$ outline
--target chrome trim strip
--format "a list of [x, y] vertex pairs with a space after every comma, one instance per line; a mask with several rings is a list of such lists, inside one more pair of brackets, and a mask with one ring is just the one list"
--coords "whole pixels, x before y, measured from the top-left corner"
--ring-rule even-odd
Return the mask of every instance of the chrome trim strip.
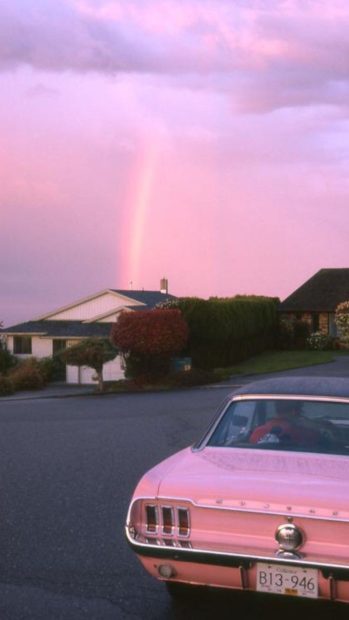
[[[234, 507], [228, 506], [199, 504], [192, 500], [191, 499], [174, 497], [170, 498], [166, 497], [155, 498], [159, 503], [163, 501], [167, 502], [169, 501], [177, 503], [185, 502], [196, 508], [199, 508], [215, 510], [228, 510], [234, 512], [242, 512], [254, 514], [258, 514], [278, 516], [284, 519], [297, 517], [298, 518], [336, 522], [344, 522], [349, 523], [349, 517], [341, 518], [336, 515], [332, 516], [323, 516], [315, 514], [310, 511], [314, 509], [309, 508], [309, 515], [301, 512], [288, 511], [286, 505], [284, 511], [264, 509], [251, 508], [247, 507], [244, 501], [240, 502], [244, 505]], [[132, 500], [127, 514], [126, 525], [130, 524], [130, 516], [133, 505], [136, 501], [150, 501], [154, 502], [154, 498], [138, 496]]]
[[[195, 563], [195, 556], [201, 556], [206, 555], [213, 558], [237, 559], [255, 562], [261, 561], [276, 564], [296, 565], [298, 566], [311, 567], [320, 569], [349, 570], [349, 564], [344, 565], [325, 562], [314, 561], [302, 559], [293, 560], [289, 558], [285, 559], [273, 556], [261, 555], [255, 555], [243, 553], [219, 552], [205, 549], [183, 548], [168, 548], [140, 543], [130, 537], [127, 526], [125, 527], [126, 537], [130, 545], [137, 554], [138, 549], [141, 556], [143, 549], [149, 557], [159, 557], [156, 552], [162, 551], [175, 552], [176, 556], [174, 559], [181, 562], [181, 554], [184, 561], [187, 554], [191, 555], [193, 559], [187, 560]], [[150, 550], [154, 550], [154, 554], [149, 553]]]
[[234, 399], [228, 397], [224, 403], [221, 408], [216, 411], [216, 414], [205, 433], [202, 438], [194, 444], [191, 448], [192, 452], [196, 452], [201, 450], [205, 447], [208, 440], [215, 430], [226, 411], [231, 404]]
[[237, 400], [253, 400], [257, 399], [270, 400], [303, 400], [312, 401], [331, 402], [335, 401], [336, 402], [349, 403], [349, 397], [331, 396], [312, 395], [294, 394], [261, 394], [255, 393], [257, 394], [242, 394], [232, 397], [231, 402]]

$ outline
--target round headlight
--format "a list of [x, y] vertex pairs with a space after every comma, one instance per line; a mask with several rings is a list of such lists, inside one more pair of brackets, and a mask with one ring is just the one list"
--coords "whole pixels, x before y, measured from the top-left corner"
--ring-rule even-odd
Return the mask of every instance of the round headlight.
[[279, 526], [275, 534], [275, 538], [279, 545], [281, 550], [288, 551], [292, 551], [298, 549], [302, 545], [304, 541], [304, 537], [302, 531], [297, 526], [292, 523], [288, 523]]

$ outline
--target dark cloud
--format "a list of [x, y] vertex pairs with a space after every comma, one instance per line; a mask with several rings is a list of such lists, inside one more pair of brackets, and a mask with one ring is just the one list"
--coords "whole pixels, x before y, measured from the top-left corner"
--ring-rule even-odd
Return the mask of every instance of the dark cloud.
[[201, 71], [205, 68], [200, 66], [201, 53], [198, 43], [192, 34], [180, 33], [181, 41], [169, 40], [159, 32], [156, 36], [152, 33], [143, 29], [141, 23], [124, 15], [122, 20], [102, 19], [90, 12], [79, 11], [67, 2], [51, 0], [35, 0], [35, 3], [22, 0], [13, 0], [12, 5], [4, 4], [0, 5], [0, 68], [10, 69], [19, 65], [26, 64], [38, 69], [53, 71], [71, 70], [84, 72], [89, 71], [112, 73], [121, 71], [136, 72], [152, 72]]
[[93, 72], [112, 74], [122, 72], [176, 76], [186, 81], [184, 86], [198, 88], [198, 79], [204, 87], [223, 91], [231, 91], [232, 98], [241, 109], [261, 112], [277, 108], [318, 104], [342, 106], [349, 90], [349, 9], [342, 0], [336, 0], [330, 5], [321, 0], [317, 3], [280, 0], [253, 0], [233, 3], [229, 0], [169, 0], [109, 2], [86, 0], [13, 0], [0, 6], [0, 69], [9, 70], [22, 65], [29, 65], [36, 69], [54, 72], [60, 71]]

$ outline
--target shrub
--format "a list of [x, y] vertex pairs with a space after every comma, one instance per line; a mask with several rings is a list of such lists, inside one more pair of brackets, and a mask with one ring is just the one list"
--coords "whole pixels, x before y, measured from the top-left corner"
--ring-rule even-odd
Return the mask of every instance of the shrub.
[[17, 361], [15, 357], [9, 352], [5, 346], [2, 346], [1, 341], [0, 344], [0, 373], [6, 374], [7, 372], [17, 364]]
[[293, 316], [282, 316], [279, 321], [278, 332], [278, 347], [282, 349], [304, 349], [307, 345], [307, 340], [310, 335], [310, 327], [307, 321], [299, 319]]
[[103, 367], [105, 363], [114, 359], [118, 352], [109, 340], [104, 338], [92, 337], [84, 340], [80, 343], [63, 350], [58, 356], [68, 364], [75, 366], [87, 366], [93, 369], [97, 376], [99, 390], [103, 392]]
[[43, 357], [38, 360], [38, 364], [45, 383], [50, 383], [50, 381], [55, 381], [61, 378], [61, 374], [62, 364], [64, 368], [64, 363], [61, 358], [59, 354], [58, 354], [53, 357]]
[[124, 354], [125, 368], [125, 377], [129, 379], [135, 379], [138, 385], [141, 385], [150, 382], [156, 382], [160, 380], [168, 374], [170, 369], [170, 357], [165, 355], [144, 355], [130, 352]]
[[283, 349], [290, 349], [294, 348], [294, 331], [295, 317], [285, 316], [281, 316], [279, 321], [278, 328], [278, 337], [277, 342], [278, 348]]
[[310, 327], [308, 322], [303, 320], [299, 320], [297, 319], [294, 324], [294, 347], [297, 349], [302, 349], [306, 347], [308, 338], [310, 337]]
[[349, 301], [344, 301], [337, 306], [335, 313], [335, 322], [339, 333], [340, 341], [345, 344], [349, 344]]
[[332, 347], [331, 339], [326, 335], [319, 331], [310, 334], [306, 342], [310, 350], [323, 350], [328, 349]]
[[34, 358], [30, 358], [20, 363], [9, 373], [9, 377], [13, 385], [15, 391], [18, 390], [30, 390], [39, 389], [43, 387], [45, 383], [44, 377], [40, 369], [39, 361]]
[[5, 395], [9, 395], [13, 393], [14, 391], [14, 387], [12, 382], [10, 378], [5, 376], [0, 376], [0, 395], [4, 396]]
[[126, 352], [130, 351], [138, 354], [155, 355], [171, 355], [180, 352], [186, 343], [188, 335], [188, 327], [181, 313], [178, 309], [153, 309], [133, 313], [127, 312], [121, 313], [117, 322], [113, 327], [112, 332], [112, 340], [115, 344], [122, 352]]
[[168, 376], [167, 381], [168, 385], [174, 387], [190, 387], [200, 385], [204, 385], [217, 382], [218, 381], [217, 377], [213, 371], [206, 370], [194, 368], [188, 371], [179, 371]]
[[169, 371], [171, 357], [182, 350], [186, 343], [188, 335], [188, 327], [179, 309], [155, 309], [136, 312], [125, 312], [121, 313], [116, 324], [112, 328], [111, 338], [113, 342], [123, 355], [126, 367], [126, 377], [137, 378], [138, 382], [155, 382], [167, 375]]

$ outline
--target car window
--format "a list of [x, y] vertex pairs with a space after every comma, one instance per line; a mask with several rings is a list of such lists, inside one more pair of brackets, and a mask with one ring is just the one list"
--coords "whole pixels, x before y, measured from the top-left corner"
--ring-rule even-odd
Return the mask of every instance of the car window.
[[233, 401], [226, 409], [222, 417], [208, 438], [207, 445], [211, 446], [232, 447], [245, 447], [253, 449], [270, 449], [319, 452], [339, 454], [349, 454], [349, 403], [344, 402], [295, 399], [272, 399], [250, 399]]
[[224, 416], [224, 423], [220, 424], [215, 433], [215, 440], [219, 443], [216, 445], [228, 445], [238, 440], [240, 441], [249, 435], [253, 426], [254, 417], [257, 404], [256, 401], [251, 400], [249, 401], [240, 401], [237, 407], [236, 403], [230, 404], [226, 410]]

